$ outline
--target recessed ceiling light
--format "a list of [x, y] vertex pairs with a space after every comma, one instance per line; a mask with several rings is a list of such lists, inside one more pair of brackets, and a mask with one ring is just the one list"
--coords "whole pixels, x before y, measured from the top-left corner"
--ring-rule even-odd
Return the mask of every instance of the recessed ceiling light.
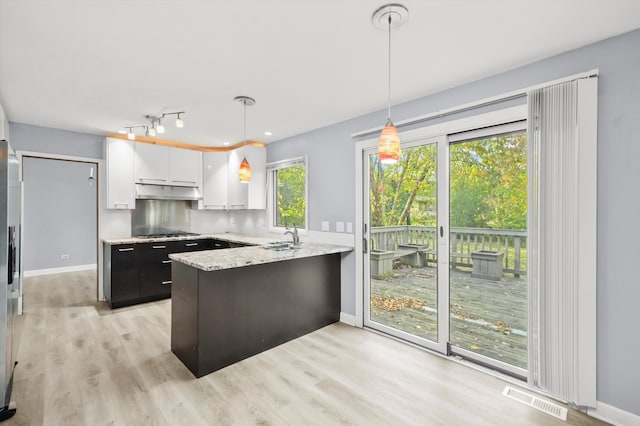
[[269, 136], [273, 135], [272, 134], [272, 132], [270, 131], [266, 131], [265, 130], [264, 135]]
[[228, 142], [223, 142], [223, 145], [226, 146], [230, 145], [230, 143]]
[[119, 132], [117, 133], [122, 134], [127, 134], [127, 131], [125, 129], [121, 129], [117, 131]]

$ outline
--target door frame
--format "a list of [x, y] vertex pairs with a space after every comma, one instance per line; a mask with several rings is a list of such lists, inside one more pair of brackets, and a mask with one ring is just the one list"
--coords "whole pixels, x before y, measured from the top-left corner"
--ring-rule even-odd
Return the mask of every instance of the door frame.
[[[100, 260], [102, 257], [102, 245], [100, 242], [100, 221], [101, 201], [104, 197], [103, 190], [103, 185], [100, 184], [103, 170], [104, 160], [97, 158], [73, 156], [29, 151], [17, 150], [16, 155], [19, 161], [19, 174], [21, 185], [23, 181], [23, 157], [34, 158], [95, 164], [96, 170], [93, 177], [96, 185], [96, 210], [95, 214], [96, 226], [96, 292], [97, 300], [104, 300], [103, 286], [101, 285], [102, 269]], [[22, 197], [21, 204], [21, 241], [24, 241], [24, 197]], [[23, 290], [21, 287], [19, 297], [18, 308], [19, 314], [22, 314], [23, 302]], [[24, 244], [21, 244], [20, 251], [20, 259], [23, 259]], [[21, 262], [20, 269], [21, 276], [24, 277], [23, 272], [23, 262]]]
[[[527, 104], [516, 106], [453, 120], [433, 125], [400, 132], [400, 136], [403, 146], [408, 146], [418, 141], [438, 138], [438, 144], [446, 144], [446, 149], [438, 149], [438, 181], [448, 182], [449, 174], [448, 153], [449, 135], [522, 120], [527, 118]], [[356, 257], [355, 272], [355, 327], [364, 328], [365, 283], [369, 280], [366, 274], [370, 269], [365, 265], [364, 242], [364, 214], [370, 207], [364, 203], [369, 199], [364, 191], [367, 187], [364, 174], [366, 153], [377, 146], [378, 141], [377, 137], [355, 142], [355, 203], [355, 253]], [[438, 251], [448, 253], [449, 219], [448, 193], [446, 199], [438, 201], [438, 226], [444, 226], [443, 233], [444, 237], [438, 240]], [[442, 308], [440, 292], [446, 291], [446, 305], [444, 309], [448, 316], [449, 311], [448, 272], [449, 256], [439, 255], [438, 268], [446, 267], [447, 277], [438, 274], [438, 308], [440, 313]], [[439, 341], [436, 351], [446, 353], [439, 345], [448, 343], [448, 319], [446, 327], [446, 339], [442, 339], [440, 319], [439, 315], [438, 333]], [[441, 281], [446, 278], [448, 284], [441, 287]], [[438, 196], [444, 192], [439, 187]]]

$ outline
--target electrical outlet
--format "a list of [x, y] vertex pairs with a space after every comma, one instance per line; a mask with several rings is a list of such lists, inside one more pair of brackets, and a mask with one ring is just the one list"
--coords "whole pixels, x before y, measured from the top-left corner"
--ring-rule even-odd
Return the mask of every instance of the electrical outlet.
[[349, 233], [353, 233], [353, 231], [352, 222], [347, 222], [346, 225], [346, 232]]
[[344, 232], [344, 222], [336, 222], [336, 232]]
[[63, 254], [59, 257], [63, 260], [67, 260], [71, 257], [67, 254]]
[[325, 232], [328, 232], [330, 229], [330, 225], [328, 221], [322, 221], [321, 224], [321, 230]]

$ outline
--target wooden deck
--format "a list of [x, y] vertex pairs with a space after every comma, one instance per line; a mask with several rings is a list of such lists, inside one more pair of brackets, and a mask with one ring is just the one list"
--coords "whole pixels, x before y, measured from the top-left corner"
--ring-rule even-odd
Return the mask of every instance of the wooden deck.
[[[451, 335], [449, 341], [454, 345], [526, 369], [527, 361], [527, 278], [515, 278], [507, 273], [500, 282], [476, 278], [472, 278], [470, 272], [452, 270], [450, 291]], [[437, 340], [436, 268], [430, 267], [414, 268], [408, 267], [393, 269], [393, 277], [386, 280], [371, 279], [372, 293], [371, 320], [431, 340]]]

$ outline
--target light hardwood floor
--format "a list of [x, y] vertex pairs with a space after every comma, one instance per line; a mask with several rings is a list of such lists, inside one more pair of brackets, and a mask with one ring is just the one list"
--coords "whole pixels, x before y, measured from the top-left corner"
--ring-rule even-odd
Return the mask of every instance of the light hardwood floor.
[[13, 395], [18, 411], [5, 425], [110, 425], [329, 425], [340, 424], [363, 425], [587, 425], [603, 423], [572, 410], [566, 423], [502, 396], [505, 383], [496, 378], [377, 334], [337, 323], [199, 379], [195, 379], [170, 350], [170, 299], [111, 311], [105, 303], [95, 302], [95, 273], [90, 271], [34, 277], [25, 280], [24, 314], [18, 321], [21, 337]]

